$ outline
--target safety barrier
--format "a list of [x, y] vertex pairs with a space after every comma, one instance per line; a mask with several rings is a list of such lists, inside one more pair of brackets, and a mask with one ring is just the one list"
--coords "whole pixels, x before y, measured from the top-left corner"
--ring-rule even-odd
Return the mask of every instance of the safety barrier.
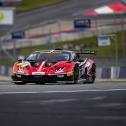
[[10, 76], [12, 72], [12, 68], [11, 67], [1, 66], [0, 67], [0, 73], [1, 75]]
[[111, 80], [116, 79], [121, 79], [126, 78], [126, 67], [112, 67], [110, 68], [97, 68], [96, 73], [96, 77], [99, 79], [113, 79]]
[[[126, 78], [126, 67], [113, 67], [109, 68], [97, 68], [96, 71], [96, 75], [97, 79], [114, 79], [118, 78], [121, 79]], [[10, 76], [12, 72], [12, 68], [11, 67], [1, 66], [0, 67], [0, 73], [1, 75]]]

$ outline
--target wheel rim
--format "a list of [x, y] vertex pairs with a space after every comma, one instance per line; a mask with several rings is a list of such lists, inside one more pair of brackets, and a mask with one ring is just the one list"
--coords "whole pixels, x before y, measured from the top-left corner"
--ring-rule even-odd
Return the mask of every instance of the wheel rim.
[[74, 70], [74, 81], [78, 81], [79, 69], [76, 67]]

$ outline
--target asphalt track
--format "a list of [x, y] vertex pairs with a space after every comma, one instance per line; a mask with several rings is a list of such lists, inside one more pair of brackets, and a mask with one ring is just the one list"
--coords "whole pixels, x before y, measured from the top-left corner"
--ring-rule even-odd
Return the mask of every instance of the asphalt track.
[[43, 85], [37, 85], [33, 84], [23, 85], [15, 85], [9, 82], [0, 82], [0, 126], [57, 126], [112, 126], [126, 126], [126, 81], [119, 81], [115, 82], [107, 81], [98, 81], [94, 84], [86, 84], [64, 85], [53, 84]]
[[88, 9], [103, 5], [110, 2], [118, 1], [120, 0], [64, 0], [64, 2], [60, 4], [53, 5], [48, 7], [42, 8], [27, 12], [20, 13], [16, 14], [15, 19], [15, 23], [13, 27], [14, 28], [10, 27], [0, 26], [1, 27], [0, 29], [1, 33], [3, 30], [3, 33], [7, 32], [11, 32], [11, 30], [20, 30], [30, 26], [38, 24], [52, 20], [66, 19], [73, 18], [73, 15], [77, 13], [81, 12]]

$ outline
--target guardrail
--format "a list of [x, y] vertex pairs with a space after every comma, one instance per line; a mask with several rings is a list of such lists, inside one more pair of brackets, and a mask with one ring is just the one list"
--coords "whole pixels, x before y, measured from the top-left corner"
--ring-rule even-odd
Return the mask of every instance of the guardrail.
[[[125, 79], [126, 77], [126, 67], [112, 67], [110, 68], [97, 68], [96, 71], [96, 75], [97, 79], [113, 79], [111, 80], [118, 79]], [[12, 72], [12, 68], [11, 67], [1, 66], [0, 67], [0, 73], [1, 75], [10, 76]]]
[[[74, 31], [66, 32], [68, 31], [64, 32], [60, 32], [56, 34], [41, 35], [41, 37], [39, 36], [40, 37], [35, 37], [35, 39], [33, 35], [31, 38], [31, 36], [25, 39], [17, 40], [16, 39], [16, 48], [19, 48], [28, 47], [32, 45], [33, 46], [42, 45], [47, 44], [47, 42], [55, 43], [56, 42], [61, 42], [65, 41], [74, 40], [86, 37], [96, 36], [97, 34], [97, 32], [95, 28], [93, 29], [82, 31]], [[14, 48], [13, 41], [15, 41], [15, 40], [10, 41], [12, 42], [1, 42], [2, 44], [2, 49], [12, 49]], [[110, 28], [112, 29], [107, 28], [103, 28], [106, 30], [104, 30], [104, 34], [109, 34], [113, 32], [113, 28], [115, 27]], [[118, 27], [116, 27], [116, 31], [120, 31], [121, 30], [120, 26]], [[103, 31], [102, 27], [101, 29], [98, 29], [98, 30], [101, 34]], [[126, 25], [125, 28], [126, 30]]]
[[126, 78], [126, 67], [112, 67], [110, 68], [97, 68], [96, 78], [97, 77], [99, 79], [113, 79], [111, 80], [116, 79], [121, 79]]

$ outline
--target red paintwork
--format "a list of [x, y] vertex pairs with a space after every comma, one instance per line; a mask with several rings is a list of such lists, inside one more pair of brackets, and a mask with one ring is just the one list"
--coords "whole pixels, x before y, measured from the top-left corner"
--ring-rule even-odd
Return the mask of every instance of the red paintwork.
[[[45, 72], [45, 75], [49, 75], [60, 74], [65, 74], [70, 71], [74, 71], [73, 70], [75, 63], [76, 62], [61, 61], [49, 67], [46, 67], [45, 65], [45, 61], [43, 61], [43, 62], [38, 65], [39, 66], [33, 67], [29, 65], [24, 67], [23, 66], [23, 71], [19, 70], [19, 66], [16, 66], [20, 63], [17, 62], [14, 64], [13, 69], [13, 74], [25, 74], [32, 75], [33, 72]], [[60, 72], [59, 70], [59, 72], [57, 71], [61, 68], [62, 68], [64, 69]]]

